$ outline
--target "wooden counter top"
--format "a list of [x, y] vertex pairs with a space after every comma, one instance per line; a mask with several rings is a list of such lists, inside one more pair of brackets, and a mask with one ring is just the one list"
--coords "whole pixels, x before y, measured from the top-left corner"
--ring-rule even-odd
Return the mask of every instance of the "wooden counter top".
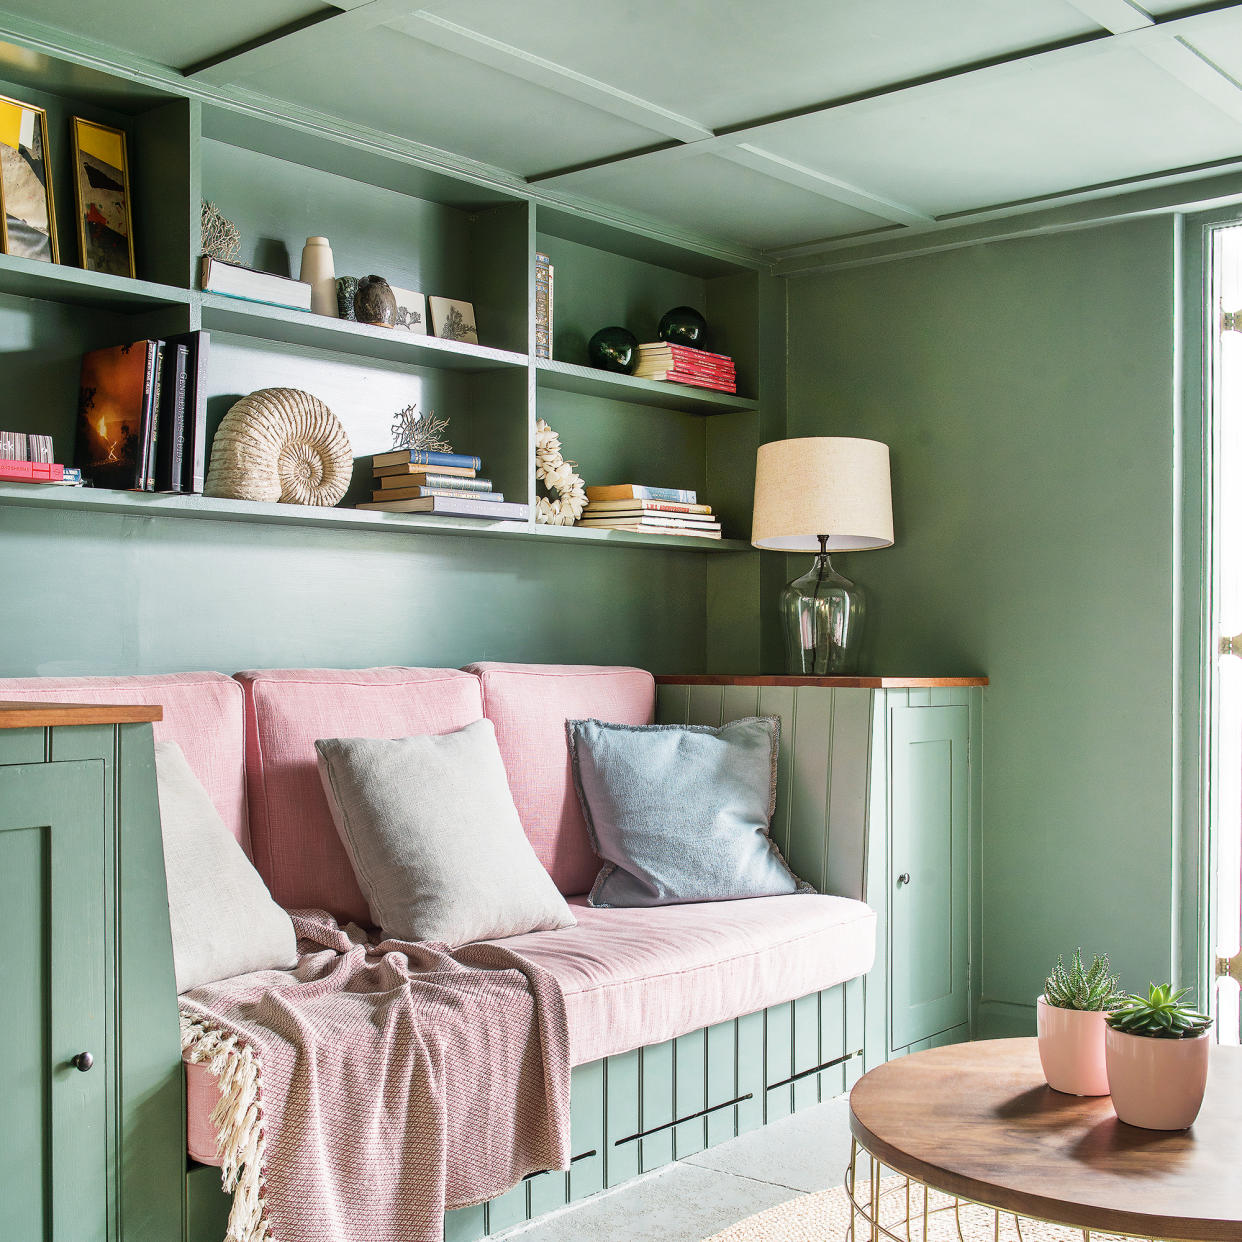
[[979, 676], [941, 677], [893, 676], [796, 676], [774, 675], [662, 675], [655, 678], [657, 684], [676, 685], [797, 687], [810, 686], [837, 688], [935, 688], [988, 686], [989, 678]]
[[0, 700], [0, 729], [55, 727], [81, 725], [153, 722], [162, 720], [162, 706], [130, 704], [124, 705], [84, 704], [57, 702], [25, 702]]

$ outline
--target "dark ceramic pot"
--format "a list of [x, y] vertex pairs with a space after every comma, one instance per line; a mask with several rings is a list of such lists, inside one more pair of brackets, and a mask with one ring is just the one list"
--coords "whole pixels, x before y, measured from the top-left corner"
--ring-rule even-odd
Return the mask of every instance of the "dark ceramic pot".
[[342, 320], [354, 321], [356, 318], [354, 305], [359, 283], [356, 277], [347, 276], [336, 278], [337, 293], [338, 315]]
[[623, 327], [611, 326], [597, 331], [589, 340], [587, 350], [591, 365], [597, 368], [624, 374], [632, 374], [638, 364], [638, 342], [634, 334]]
[[708, 340], [707, 325], [703, 315], [692, 307], [680, 306], [667, 311], [659, 322], [658, 335], [661, 340], [698, 349], [706, 349]]
[[371, 274], [359, 280], [354, 302], [356, 321], [376, 326], [394, 327], [396, 321], [397, 303], [391, 287], [384, 278]]

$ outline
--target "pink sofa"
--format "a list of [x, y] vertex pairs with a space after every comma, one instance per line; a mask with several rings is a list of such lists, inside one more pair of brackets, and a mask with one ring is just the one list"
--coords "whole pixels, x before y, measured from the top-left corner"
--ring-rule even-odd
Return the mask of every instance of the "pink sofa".
[[[485, 664], [456, 669], [264, 670], [236, 674], [188, 673], [122, 678], [12, 679], [0, 682], [0, 698], [159, 703], [165, 709], [155, 737], [178, 741], [229, 828], [248, 851], [277, 901], [287, 908], [322, 907], [342, 920], [371, 921], [331, 819], [316, 770], [314, 739], [339, 736], [394, 736], [452, 731], [484, 716], [493, 721], [520, 817], [539, 858], [576, 910], [576, 928], [513, 937], [506, 942], [554, 972], [564, 989], [575, 1066], [630, 1051], [833, 987], [868, 972], [875, 957], [876, 918], [867, 905], [844, 897], [803, 895], [635, 910], [592, 910], [583, 899], [597, 869], [570, 776], [563, 721], [586, 716], [637, 724], [653, 720], [656, 688], [649, 673], [630, 668]], [[216, 1164], [214, 1133], [208, 1119], [216, 1098], [214, 1083], [202, 1067], [187, 1066], [188, 1151], [197, 1161]]]

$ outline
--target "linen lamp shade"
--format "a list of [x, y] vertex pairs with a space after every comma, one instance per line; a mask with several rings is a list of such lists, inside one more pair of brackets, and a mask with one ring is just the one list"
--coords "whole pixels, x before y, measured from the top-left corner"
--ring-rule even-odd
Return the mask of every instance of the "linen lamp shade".
[[888, 446], [873, 440], [843, 437], [805, 437], [770, 442], [758, 448], [751, 543], [757, 548], [782, 551], [821, 551], [821, 536], [828, 536], [824, 551], [866, 550], [891, 546], [894, 540]]

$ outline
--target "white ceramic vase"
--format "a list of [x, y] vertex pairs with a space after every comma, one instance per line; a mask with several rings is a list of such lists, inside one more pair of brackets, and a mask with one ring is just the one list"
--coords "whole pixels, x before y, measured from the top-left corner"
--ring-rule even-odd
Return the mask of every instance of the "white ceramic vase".
[[1209, 1031], [1193, 1038], [1173, 1039], [1139, 1036], [1107, 1028], [1105, 1043], [1108, 1076], [1114, 1110], [1121, 1121], [1137, 1127], [1156, 1130], [1180, 1130], [1192, 1125], [1201, 1107], [1207, 1081], [1211, 1035]]
[[315, 313], [338, 318], [338, 307], [333, 255], [327, 238], [320, 236], [307, 237], [302, 254], [299, 279], [311, 285], [311, 310]]
[[1080, 1011], [1049, 1005], [1042, 995], [1037, 1000], [1038, 1051], [1046, 1080], [1054, 1090], [1078, 1096], [1100, 1096], [1109, 1094], [1109, 1084], [1105, 1060], [1105, 1014], [1101, 1011]]

